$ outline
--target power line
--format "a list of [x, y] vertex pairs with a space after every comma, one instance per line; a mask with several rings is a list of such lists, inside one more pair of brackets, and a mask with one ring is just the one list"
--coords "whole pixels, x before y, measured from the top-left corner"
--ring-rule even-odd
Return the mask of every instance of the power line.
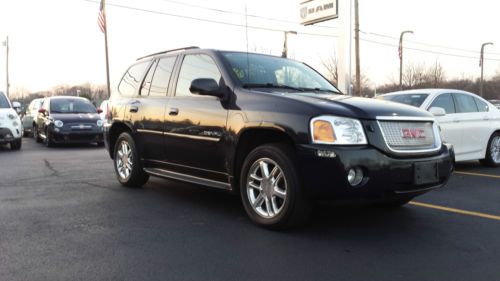
[[[473, 53], [477, 54], [478, 52], [477, 50], [463, 49], [462, 48], [450, 47], [441, 45], [426, 43], [410, 40], [405, 40], [408, 42], [415, 44], [432, 47], [452, 50], [464, 52]], [[396, 40], [399, 40], [399, 38], [392, 36], [384, 34], [373, 32], [369, 32], [361, 31], [360, 29], [360, 32], [366, 35], [371, 35], [384, 38]], [[496, 53], [490, 52], [486, 53], [485, 51], [485, 54], [494, 55], [500, 55], [500, 53]]]
[[[475, 59], [475, 60], [479, 59], [478, 57], [462, 55], [446, 53], [437, 51], [427, 50], [417, 48], [409, 47], [404, 47], [405, 49], [422, 52], [440, 55], [447, 56], [457, 57], [471, 59]], [[392, 47], [396, 48], [399, 46], [394, 44], [381, 42], [367, 39], [361, 39], [362, 41], [375, 44]], [[487, 59], [485, 57], [485, 60], [494, 61], [499, 61], [500, 63], [500, 59], [495, 59], [491, 58]]]
[[[105, 4], [108, 6], [125, 9], [137, 11], [149, 13], [161, 15], [173, 17], [198, 21], [206, 22], [225, 25], [254, 29], [259, 30], [263, 30], [277, 32], [285, 32], [288, 30], [282, 29], [269, 28], [257, 26], [253, 26], [242, 24], [232, 23], [221, 21], [208, 19], [200, 18], [189, 16], [180, 15], [164, 12], [142, 8], [134, 7], [120, 4], [110, 3], [109, 2]], [[335, 35], [331, 35], [315, 33], [297, 32], [302, 35], [306, 35], [324, 37], [328, 37], [335, 38], [339, 36]], [[93, 0], [82, 0], [84, 1], [94, 3], [100, 3], [99, 1]]]
[[[298, 23], [295, 21], [291, 21], [283, 19], [279, 19], [249, 14], [247, 15], [244, 13], [232, 11], [208, 7], [194, 4], [186, 3], [174, 0], [162, 0], [162, 1], [175, 4], [202, 9], [213, 11], [221, 13], [236, 15], [241, 16], [248, 16], [248, 17], [261, 19], [273, 21], [286, 23], [293, 24], [297, 25]], [[318, 25], [313, 25], [316, 27], [335, 29], [338, 28], [333, 26]]]

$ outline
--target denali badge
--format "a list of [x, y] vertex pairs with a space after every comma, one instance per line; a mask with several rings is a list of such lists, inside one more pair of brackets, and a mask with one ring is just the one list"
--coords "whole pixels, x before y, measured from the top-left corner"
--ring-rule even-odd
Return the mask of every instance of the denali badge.
[[408, 128], [403, 128], [401, 129], [402, 133], [402, 138], [405, 139], [424, 139], [426, 138], [424, 129], [416, 128], [412, 129]]

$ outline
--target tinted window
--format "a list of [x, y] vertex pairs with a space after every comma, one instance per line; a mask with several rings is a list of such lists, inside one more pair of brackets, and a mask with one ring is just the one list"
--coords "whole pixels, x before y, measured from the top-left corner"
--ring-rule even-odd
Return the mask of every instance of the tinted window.
[[425, 100], [428, 96], [428, 94], [403, 94], [401, 95], [395, 95], [383, 96], [382, 99], [391, 101], [405, 104], [417, 107], [420, 107]]
[[[166, 96], [167, 91], [170, 78], [175, 63], [176, 57], [169, 57], [165, 58], [161, 58], [156, 68], [151, 85], [150, 94], [152, 96]], [[215, 80], [218, 81], [220, 80]]]
[[3, 93], [0, 93], [0, 108], [10, 108], [10, 105], [6, 97]]
[[457, 112], [459, 113], [463, 113], [478, 112], [478, 109], [475, 102], [473, 97], [469, 95], [461, 94], [454, 94], [457, 104]]
[[197, 79], [202, 78], [214, 79], [217, 83], [220, 83], [221, 75], [215, 63], [209, 56], [205, 55], [188, 55], [184, 58], [176, 88], [176, 96], [192, 96], [189, 90], [191, 84], [193, 80]]
[[451, 114], [456, 113], [455, 104], [451, 94], [441, 94], [433, 101], [429, 108], [435, 107], [439, 107], [444, 109], [446, 113], [447, 114]]
[[134, 96], [137, 94], [143, 75], [150, 62], [143, 62], [138, 64], [131, 66], [125, 74], [120, 83], [118, 89], [121, 95], [129, 97]]
[[83, 99], [67, 98], [57, 98], [50, 100], [50, 112], [53, 113], [97, 113], [95, 106], [88, 101]]
[[141, 88], [140, 95], [143, 96], [148, 96], [151, 84], [151, 81], [156, 67], [156, 63], [158, 62], [155, 61], [150, 68], [144, 80], [144, 82]]
[[479, 112], [487, 112], [489, 111], [489, 107], [488, 104], [478, 98], [473, 97], [475, 101]]
[[29, 108], [31, 111], [35, 111], [39, 109], [42, 102], [42, 100], [33, 100], [30, 105]]

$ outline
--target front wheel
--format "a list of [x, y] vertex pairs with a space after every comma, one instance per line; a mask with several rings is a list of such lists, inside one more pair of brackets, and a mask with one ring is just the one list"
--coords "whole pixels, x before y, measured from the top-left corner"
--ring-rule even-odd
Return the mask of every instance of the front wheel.
[[36, 141], [38, 143], [42, 142], [42, 140], [39, 135], [38, 129], [36, 125], [33, 125], [32, 129], [33, 137]]
[[54, 147], [54, 140], [53, 142], [52, 137], [49, 132], [48, 129], [46, 129], [45, 134], [44, 145], [45, 143], [46, 147]]
[[149, 175], [143, 171], [138, 152], [134, 141], [131, 135], [125, 132], [119, 136], [115, 145], [114, 154], [114, 165], [118, 180], [123, 186], [130, 187], [141, 187], [149, 180]]
[[500, 165], [500, 132], [495, 132], [490, 138], [486, 151], [485, 159], [481, 160], [481, 164], [492, 167], [499, 167]]
[[305, 222], [309, 217], [311, 209], [311, 203], [303, 197], [299, 180], [293, 151], [288, 146], [281, 144], [270, 144], [258, 147], [248, 154], [244, 162], [240, 178], [240, 189], [241, 197], [245, 210], [252, 221], [257, 224], [272, 229], [282, 229], [299, 225]]
[[17, 140], [10, 143], [11, 150], [20, 150], [22, 146], [22, 140]]

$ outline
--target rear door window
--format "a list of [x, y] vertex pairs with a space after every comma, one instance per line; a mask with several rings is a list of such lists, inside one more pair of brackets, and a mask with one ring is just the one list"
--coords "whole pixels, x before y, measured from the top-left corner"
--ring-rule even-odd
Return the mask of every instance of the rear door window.
[[487, 103], [478, 98], [474, 97], [474, 101], [475, 101], [479, 112], [487, 112], [489, 111], [489, 107]]
[[156, 65], [157, 65], [157, 61], [155, 61], [150, 68], [144, 80], [144, 82], [141, 88], [140, 96], [148, 96], [150, 91], [151, 83], [152, 78], [155, 71]]
[[154, 73], [153, 79], [151, 83], [151, 86], [149, 94], [151, 96], [166, 96], [167, 94], [168, 87], [173, 69], [176, 61], [176, 57], [164, 57], [166, 58], [161, 58], [158, 64]]
[[474, 97], [470, 96], [471, 95], [461, 94], [457, 93], [453, 94], [457, 103], [457, 113], [469, 113], [478, 112], [478, 109], [474, 100]]

